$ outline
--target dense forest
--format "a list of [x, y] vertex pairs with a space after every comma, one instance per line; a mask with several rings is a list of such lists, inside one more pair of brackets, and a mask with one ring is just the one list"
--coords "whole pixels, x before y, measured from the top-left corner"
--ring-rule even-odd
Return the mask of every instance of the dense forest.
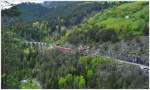
[[18, 4], [7, 9], [2, 10], [2, 32], [2, 42], [1, 46], [2, 50], [2, 58], [1, 65], [2, 69], [1, 78], [2, 82], [1, 85], [3, 89], [41, 89], [39, 88], [48, 89], [145, 89], [149, 88], [149, 41], [149, 3], [145, 1], [139, 1], [135, 2], [131, 1], [96, 1], [89, 2], [87, 1], [46, 1], [43, 3], [24, 3]]

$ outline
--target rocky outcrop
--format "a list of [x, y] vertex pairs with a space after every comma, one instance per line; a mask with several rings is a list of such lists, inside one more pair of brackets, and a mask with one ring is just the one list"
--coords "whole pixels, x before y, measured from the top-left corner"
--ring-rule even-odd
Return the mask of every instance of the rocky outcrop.
[[[111, 43], [109, 42], [101, 44], [103, 45], [98, 45], [98, 47], [86, 49], [85, 54], [88, 55], [95, 56], [93, 55], [102, 56], [107, 56], [112, 57], [118, 59], [125, 60], [127, 61], [136, 63], [145, 65], [149, 65], [149, 37], [147, 36], [141, 36], [143, 37], [138, 37], [131, 40], [127, 40], [125, 41], [123, 40], [119, 42], [115, 43]], [[85, 46], [83, 47], [88, 47], [86, 46]]]

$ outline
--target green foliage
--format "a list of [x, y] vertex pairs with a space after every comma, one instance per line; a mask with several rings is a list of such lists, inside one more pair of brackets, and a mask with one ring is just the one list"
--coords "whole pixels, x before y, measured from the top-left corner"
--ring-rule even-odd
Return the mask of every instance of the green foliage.
[[30, 88], [35, 89], [39, 89], [40, 87], [32, 80], [30, 80], [26, 83], [22, 83], [20, 86], [21, 89], [32, 89]]
[[82, 31], [78, 30], [74, 32], [73, 32], [70, 34], [68, 36], [66, 40], [73, 44], [77, 45], [80, 44], [85, 43], [83, 44], [95, 43], [99, 43], [99, 44], [110, 41], [113, 42], [119, 41], [118, 40], [118, 36], [114, 30], [108, 29], [104, 30], [106, 29], [99, 29], [93, 28], [92, 30], [86, 31]]
[[[42, 4], [28, 3], [23, 3], [16, 6], [23, 14], [19, 17], [24, 21], [28, 21], [27, 22], [31, 21], [44, 20], [48, 20], [51, 25], [55, 28], [56, 24], [57, 26], [60, 20], [65, 26], [74, 25], [78, 24], [80, 21], [81, 23], [84, 18], [84, 17], [89, 16], [86, 14], [91, 14], [95, 12], [100, 11], [103, 9], [110, 7], [117, 4], [113, 3], [101, 2], [82, 2], [78, 1], [74, 2], [64, 2], [66, 1], [59, 2], [55, 1], [57, 2], [46, 2], [41, 5]], [[10, 10], [4, 10], [5, 12]]]
[[27, 49], [24, 49], [24, 53], [25, 55], [29, 55], [29, 48], [25, 48]]
[[6, 10], [2, 10], [2, 16], [7, 16], [14, 17], [22, 15], [21, 14], [20, 10], [17, 10], [19, 9], [15, 6], [10, 7], [12, 8]]
[[[132, 77], [134, 77], [135, 74], [135, 73], [141, 73], [137, 71], [138, 72], [131, 72], [134, 73], [134, 74], [132, 74], [129, 72], [138, 68], [136, 67], [132, 68], [128, 73], [128, 71], [124, 71], [123, 67], [124, 68], [129, 68], [132, 66], [123, 66], [125, 65], [121, 66], [117, 65], [119, 63], [117, 63], [110, 58], [100, 57], [81, 57], [80, 59], [80, 63], [85, 66], [82, 67], [88, 67], [82, 72], [85, 74], [83, 74], [87, 81], [86, 81], [88, 85], [86, 85], [90, 87], [101, 88], [130, 88], [130, 84], [128, 84], [132, 82], [136, 82], [137, 84], [136, 80], [132, 80], [128, 82], [125, 80], [127, 80]], [[142, 78], [138, 78], [137, 76], [141, 77], [141, 75], [139, 75], [135, 76], [138, 80], [142, 80]], [[125, 85], [122, 85], [126, 83], [128, 83], [127, 85], [123, 86]], [[126, 74], [124, 77], [124, 73], [126, 72]], [[93, 78], [96, 78], [97, 81], [93, 81], [96, 80]], [[103, 74], [104, 72], [106, 75], [106, 76]], [[104, 84], [100, 83], [102, 82], [106, 84]], [[132, 84], [134, 88], [135, 83], [134, 85]], [[88, 64], [85, 62], [89, 62]], [[118, 69], [120, 68], [121, 70]], [[146, 85], [146, 82], [145, 83]]]
[[[19, 67], [15, 67], [17, 66], [21, 66], [20, 63], [20, 58], [17, 56], [21, 56], [20, 55], [22, 44], [20, 38], [17, 38], [18, 36], [10, 30], [11, 31], [9, 31], [5, 30], [7, 31], [2, 31], [2, 75], [4, 75], [2, 79], [2, 87], [4, 88], [8, 87], [6, 88], [18, 88], [20, 76], [19, 76], [17, 71], [21, 68]], [[16, 71], [15, 73], [12, 71]]]
[[[38, 4], [24, 4], [26, 8], [22, 11], [31, 13], [27, 16], [33, 15], [35, 21], [29, 23], [25, 22], [25, 20], [21, 21], [19, 20], [12, 24], [12, 26], [8, 27], [3, 24], [2, 37], [2, 88], [8, 89], [9, 88], [34, 89], [41, 88], [65, 88], [69, 89], [73, 88], [77, 88], [81, 89], [86, 88], [125, 88], [148, 88], [148, 76], [139, 67], [120, 63], [113, 59], [104, 57], [92, 56], [81, 56], [78, 51], [74, 53], [63, 53], [56, 49], [47, 49], [42, 53], [34, 47], [30, 48], [22, 43], [25, 41], [45, 41], [51, 44], [58, 43], [63, 46], [67, 41], [75, 45], [84, 44], [93, 45], [93, 46], [107, 42], [115, 43], [119, 40], [123, 39], [132, 38], [136, 36], [144, 35], [148, 35], [148, 2], [131, 2], [122, 4], [113, 2], [77, 2], [70, 2], [69, 5], [65, 4], [62, 2], [59, 4], [63, 6], [54, 8], [55, 5], [50, 8], [44, 7]], [[109, 7], [113, 7], [97, 14], [84, 21], [79, 26], [71, 28], [67, 26], [79, 24], [84, 18], [87, 13], [90, 15], [93, 11], [100, 11]], [[51, 16], [51, 18], [44, 16], [40, 18], [39, 12], [35, 13], [35, 15], [31, 12], [35, 10], [36, 11], [44, 12], [42, 14]], [[23, 14], [20, 18], [24, 17], [30, 21], [29, 18], [32, 21], [33, 17], [25, 17], [27, 15]], [[24, 79], [29, 79], [28, 83], [21, 83], [20, 81]], [[35, 78], [39, 81], [39, 83], [32, 79]], [[34, 5], [37, 7], [39, 8], [34, 8]], [[31, 8], [28, 12], [28, 8]], [[53, 12], [49, 12], [50, 9]], [[111, 6], [117, 5], [114, 7]], [[37, 17], [39, 20], [38, 22]]]
[[[148, 7], [147, 2], [132, 2], [134, 3], [129, 3], [123, 4], [117, 7], [112, 8], [112, 9], [107, 10], [106, 9], [104, 13], [96, 15], [93, 19], [93, 20], [96, 20], [95, 23], [102, 27], [107, 28], [113, 29], [119, 34], [121, 38], [125, 37], [120, 35], [125, 34], [127, 34], [131, 32], [132, 32], [132, 35], [140, 35], [144, 32], [141, 31], [144, 29], [143, 27], [147, 21], [148, 20], [147, 16], [148, 17]], [[100, 19], [94, 19], [95, 18], [101, 18], [100, 23], [98, 20]], [[101, 17], [103, 17], [110, 17], [106, 19], [104, 18]], [[147, 13], [147, 14], [142, 15], [144, 14], [142, 13]]]
[[80, 76], [79, 81], [79, 88], [85, 88], [85, 80], [83, 76]]
[[35, 49], [30, 49], [24, 45], [23, 39], [14, 32], [14, 28], [12, 31], [12, 28], [7, 29], [9, 30], [2, 30], [2, 62], [2, 76], [3, 74], [2, 81], [2, 88], [20, 88], [20, 80], [24, 79], [25, 78], [34, 78], [31, 76], [34, 76], [32, 70], [34, 67], [36, 61], [34, 60], [37, 60], [42, 59], [37, 56], [36, 51]]
[[88, 70], [87, 75], [88, 78], [91, 78], [93, 75], [93, 71], [92, 70]]
[[61, 77], [59, 80], [58, 84], [60, 88], [64, 88], [66, 85], [66, 79]]
[[33, 25], [29, 23], [24, 22], [22, 21], [23, 22], [17, 21], [16, 21], [12, 27], [13, 31], [17, 34], [22, 38], [29, 41], [35, 40], [36, 41], [47, 41], [47, 38], [49, 34], [48, 34], [51, 30], [51, 29], [48, 25], [48, 23], [44, 21], [40, 22], [33, 22]]
[[88, 19], [82, 24], [76, 28], [74, 28], [74, 32], [70, 33], [68, 36], [67, 41], [68, 41], [73, 44], [77, 44], [76, 45], [81, 43], [88, 44], [97, 42], [101, 43], [108, 42], [108, 41], [115, 42], [119, 40], [126, 39], [131, 39], [136, 36], [141, 36], [145, 34], [145, 27], [148, 21], [148, 2], [144, 2], [140, 1], [142, 2], [132, 2], [119, 5], [112, 8], [107, 9], [102, 12], [95, 15], [96, 16], [91, 17]]
[[14, 77], [17, 75], [15, 74], [10, 73], [12, 74], [10, 75], [8, 75], [1, 79], [3, 80], [7, 80], [3, 83], [6, 83], [6, 87], [11, 88], [19, 88], [20, 82], [18, 81], [18, 77]]

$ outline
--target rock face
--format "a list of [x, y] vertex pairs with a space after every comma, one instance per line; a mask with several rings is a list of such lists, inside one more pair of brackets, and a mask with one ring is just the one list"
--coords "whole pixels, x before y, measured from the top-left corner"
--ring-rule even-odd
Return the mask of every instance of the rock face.
[[91, 48], [86, 50], [86, 54], [89, 55], [94, 56], [92, 55], [103, 56], [107, 56], [112, 57], [118, 59], [125, 60], [131, 62], [147, 65], [149, 65], [149, 37], [147, 36], [141, 36], [143, 37], [138, 37], [131, 40], [116, 42], [118, 43], [112, 43], [108, 42], [98, 46], [97, 48], [92, 48], [91, 50]]

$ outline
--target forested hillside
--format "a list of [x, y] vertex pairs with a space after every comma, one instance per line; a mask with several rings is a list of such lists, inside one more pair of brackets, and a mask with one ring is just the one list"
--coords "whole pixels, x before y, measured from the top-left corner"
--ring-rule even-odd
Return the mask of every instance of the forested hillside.
[[[82, 1], [76, 2], [65, 2], [61, 1], [63, 2], [46, 2], [42, 4], [28, 3], [24, 3], [14, 6], [20, 10], [18, 11], [22, 14], [16, 18], [17, 17], [11, 17], [4, 14], [3, 23], [3, 27], [4, 25], [8, 26], [7, 25], [11, 26], [11, 24], [14, 28], [18, 28], [19, 27], [19, 32], [18, 33], [26, 33], [35, 34], [30, 32], [36, 32], [36, 35], [32, 35], [22, 36], [23, 37], [27, 38], [31, 40], [38, 41], [44, 40], [46, 39], [41, 38], [46, 35], [44, 34], [43, 36], [40, 31], [42, 30], [43, 32], [43, 28], [48, 28], [46, 29], [50, 35], [55, 37], [57, 39], [66, 32], [66, 28], [68, 28], [74, 25], [80, 24], [82, 22], [88, 17], [89, 17], [100, 11], [102, 11], [107, 8], [112, 7], [120, 4], [124, 2], [80, 2]], [[28, 32], [30, 28], [34, 28], [34, 31]], [[36, 28], [37, 26], [39, 30], [37, 32], [37, 28], [35, 30], [35, 25], [37, 25]], [[10, 10], [4, 10], [4, 12], [8, 11]], [[26, 31], [22, 30], [23, 29], [26, 29]], [[41, 35], [39, 35], [39, 31]], [[38, 38], [34, 38], [34, 36], [36, 37]], [[38, 27], [40, 25], [42, 26]], [[45, 36], [48, 37], [48, 35]], [[12, 8], [13, 10], [13, 7]]]
[[[148, 3], [142, 2], [135, 2], [131, 3], [127, 3], [114, 8], [106, 9], [104, 12], [96, 14], [94, 17], [92, 17], [89, 19], [84, 23], [79, 26], [80, 27], [75, 28], [74, 32], [68, 36], [70, 42], [76, 44], [79, 42], [80, 43], [87, 43], [90, 41], [97, 42], [101, 43], [109, 41], [116, 42], [117, 40], [128, 39], [132, 39], [132, 37], [139, 36], [148, 35], [148, 23], [149, 17], [148, 12]], [[78, 37], [76, 37], [76, 35], [77, 33]], [[74, 35], [75, 37], [72, 36]], [[84, 40], [82, 41], [79, 40]]]
[[40, 21], [42, 20], [43, 21], [45, 20], [49, 22], [50, 25], [52, 25], [51, 27], [55, 28], [55, 25], [59, 24], [61, 20], [61, 22], [63, 25], [68, 26], [78, 24], [85, 18], [83, 17], [89, 16], [97, 12], [109, 7], [114, 7], [112, 6], [120, 4], [122, 3], [118, 3], [112, 2], [113, 3], [99, 2], [84, 2], [80, 1], [76, 2], [67, 2], [63, 1], [59, 2], [52, 1], [54, 2], [46, 2], [42, 4], [28, 3], [24, 3], [17, 5], [16, 5], [22, 14], [18, 17], [20, 19], [27, 22]]
[[130, 2], [132, 1], [124, 2], [115, 1], [113, 2], [99, 1], [95, 1], [90, 2], [86, 1], [46, 1], [43, 3], [22, 3], [12, 7], [8, 9], [2, 10], [2, 72], [1, 76], [2, 82], [2, 88], [7, 89], [35, 89], [39, 88], [48, 89], [113, 89], [142, 89], [149, 88], [149, 69], [148, 71], [149, 63], [149, 9], [148, 11], [149, 3], [145, 1]]
[[144, 36], [148, 36], [149, 30], [148, 23], [149, 25], [149, 16], [148, 11], [149, 13], [148, 5], [149, 7], [148, 3], [144, 2], [134, 2], [132, 3], [126, 3], [117, 7], [106, 9], [104, 12], [96, 14], [94, 17], [90, 17], [86, 22], [75, 28], [73, 30], [71, 33], [67, 33], [66, 37], [65, 37], [68, 42], [78, 46], [80, 45], [84, 45], [96, 48], [100, 49], [99, 50], [99, 54], [105, 55], [121, 59], [124, 59], [130, 61], [134, 61], [136, 58], [135, 62], [140, 63], [147, 64], [148, 66], [148, 41], [148, 37], [142, 37]]

